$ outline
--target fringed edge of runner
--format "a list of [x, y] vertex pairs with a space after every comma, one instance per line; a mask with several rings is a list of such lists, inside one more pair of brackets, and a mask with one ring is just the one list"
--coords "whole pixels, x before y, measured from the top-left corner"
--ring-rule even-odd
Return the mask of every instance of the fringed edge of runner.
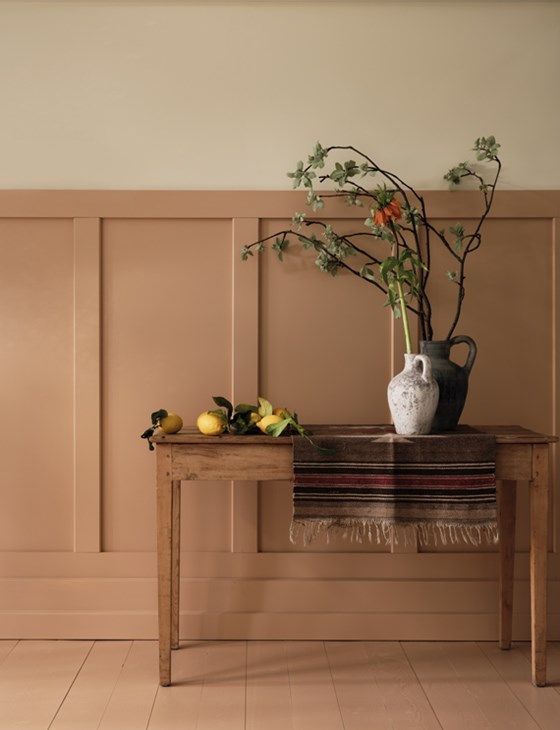
[[293, 520], [290, 527], [290, 542], [295, 543], [301, 536], [305, 547], [316, 539], [320, 533], [325, 532], [328, 544], [332, 533], [359, 543], [372, 542], [388, 545], [399, 542], [399, 534], [404, 536], [404, 544], [418, 542], [425, 547], [431, 540], [442, 545], [464, 543], [479, 547], [482, 543], [493, 544], [498, 543], [499, 535], [496, 521], [488, 521], [474, 524], [456, 523], [444, 521], [418, 522], [394, 522], [390, 520], [320, 518]]

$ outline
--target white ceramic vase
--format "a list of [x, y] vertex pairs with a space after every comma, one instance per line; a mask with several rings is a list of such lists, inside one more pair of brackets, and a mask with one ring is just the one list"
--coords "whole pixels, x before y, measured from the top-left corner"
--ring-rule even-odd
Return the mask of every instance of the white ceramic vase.
[[418, 354], [405, 354], [405, 368], [391, 380], [388, 386], [388, 401], [396, 432], [403, 435], [420, 435], [430, 433], [439, 398], [439, 387], [432, 374], [431, 362], [429, 356]]

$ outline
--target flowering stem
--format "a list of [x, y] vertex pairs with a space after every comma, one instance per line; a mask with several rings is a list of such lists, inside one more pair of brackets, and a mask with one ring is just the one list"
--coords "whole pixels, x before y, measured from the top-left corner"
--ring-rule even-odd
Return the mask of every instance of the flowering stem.
[[407, 307], [401, 282], [397, 277], [396, 283], [400, 305], [404, 333], [406, 350], [406, 354], [412, 354], [412, 349], [409, 322], [408, 318]]

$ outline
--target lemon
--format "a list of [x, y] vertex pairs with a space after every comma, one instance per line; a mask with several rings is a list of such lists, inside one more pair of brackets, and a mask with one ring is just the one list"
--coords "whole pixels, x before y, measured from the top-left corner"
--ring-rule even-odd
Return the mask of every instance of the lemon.
[[181, 417], [174, 413], [170, 412], [169, 411], [168, 415], [160, 420], [159, 425], [164, 433], [168, 434], [172, 434], [176, 433], [182, 429], [183, 425], [183, 421]]
[[281, 422], [283, 419], [281, 416], [272, 414], [264, 417], [258, 421], [257, 425], [260, 430], [264, 433], [268, 435], [266, 430], [268, 426]]
[[214, 413], [207, 411], [201, 413], [197, 420], [197, 427], [202, 434], [210, 436], [217, 436], [224, 432], [227, 424], [224, 418]]
[[290, 415], [289, 411], [285, 408], [281, 407], [283, 408], [278, 407], [273, 409], [273, 415], [279, 416], [283, 419], [288, 418]]

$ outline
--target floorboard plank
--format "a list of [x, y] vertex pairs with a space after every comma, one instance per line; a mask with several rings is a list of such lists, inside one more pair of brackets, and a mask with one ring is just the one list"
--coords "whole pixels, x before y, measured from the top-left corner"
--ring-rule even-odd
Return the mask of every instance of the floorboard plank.
[[93, 644], [91, 641], [20, 641], [6, 657], [0, 666], [0, 730], [13, 730], [20, 727], [29, 730], [44, 730], [49, 726]]
[[327, 642], [326, 646], [337, 695], [342, 714], [345, 730], [360, 730], [389, 727], [398, 730], [433, 730], [441, 727], [435, 716], [417, 679], [399, 643], [395, 642]]
[[343, 722], [324, 645], [322, 642], [285, 642], [285, 648], [290, 680], [292, 707], [292, 725], [295, 730], [308, 730], [312, 728], [321, 728], [321, 730], [343, 730]]
[[197, 730], [244, 730], [245, 722], [246, 660], [246, 642], [241, 641], [207, 643], [205, 650], [206, 657], [204, 682], [201, 693]]
[[183, 642], [178, 650], [172, 652], [172, 685], [158, 690], [149, 724], [149, 730], [196, 730], [200, 708], [200, 702], [204, 680], [206, 657], [206, 646], [203, 642], [189, 643]]
[[247, 686], [246, 709], [246, 730], [289, 730], [293, 727], [290, 686], [290, 680], [284, 642], [274, 641], [249, 641], [247, 651]]
[[132, 641], [96, 641], [49, 729], [50, 730], [97, 730], [102, 717], [110, 699], [128, 654], [132, 645]]
[[515, 646], [507, 651], [502, 651], [495, 642], [480, 642], [479, 647], [489, 659], [496, 670], [528, 711], [542, 730], [557, 730], [560, 723], [560, 696], [553, 687], [546, 687], [538, 688], [532, 685], [527, 658], [519, 648]]
[[159, 686], [158, 663], [158, 645], [156, 641], [134, 641], [116, 683], [99, 725], [99, 730], [146, 730], [157, 690]]
[[447, 730], [465, 730], [470, 727], [485, 730], [538, 730], [538, 726], [525, 708], [498, 674], [488, 659], [474, 643], [458, 642], [411, 642], [403, 645], [413, 668], [416, 673], [441, 724]]

